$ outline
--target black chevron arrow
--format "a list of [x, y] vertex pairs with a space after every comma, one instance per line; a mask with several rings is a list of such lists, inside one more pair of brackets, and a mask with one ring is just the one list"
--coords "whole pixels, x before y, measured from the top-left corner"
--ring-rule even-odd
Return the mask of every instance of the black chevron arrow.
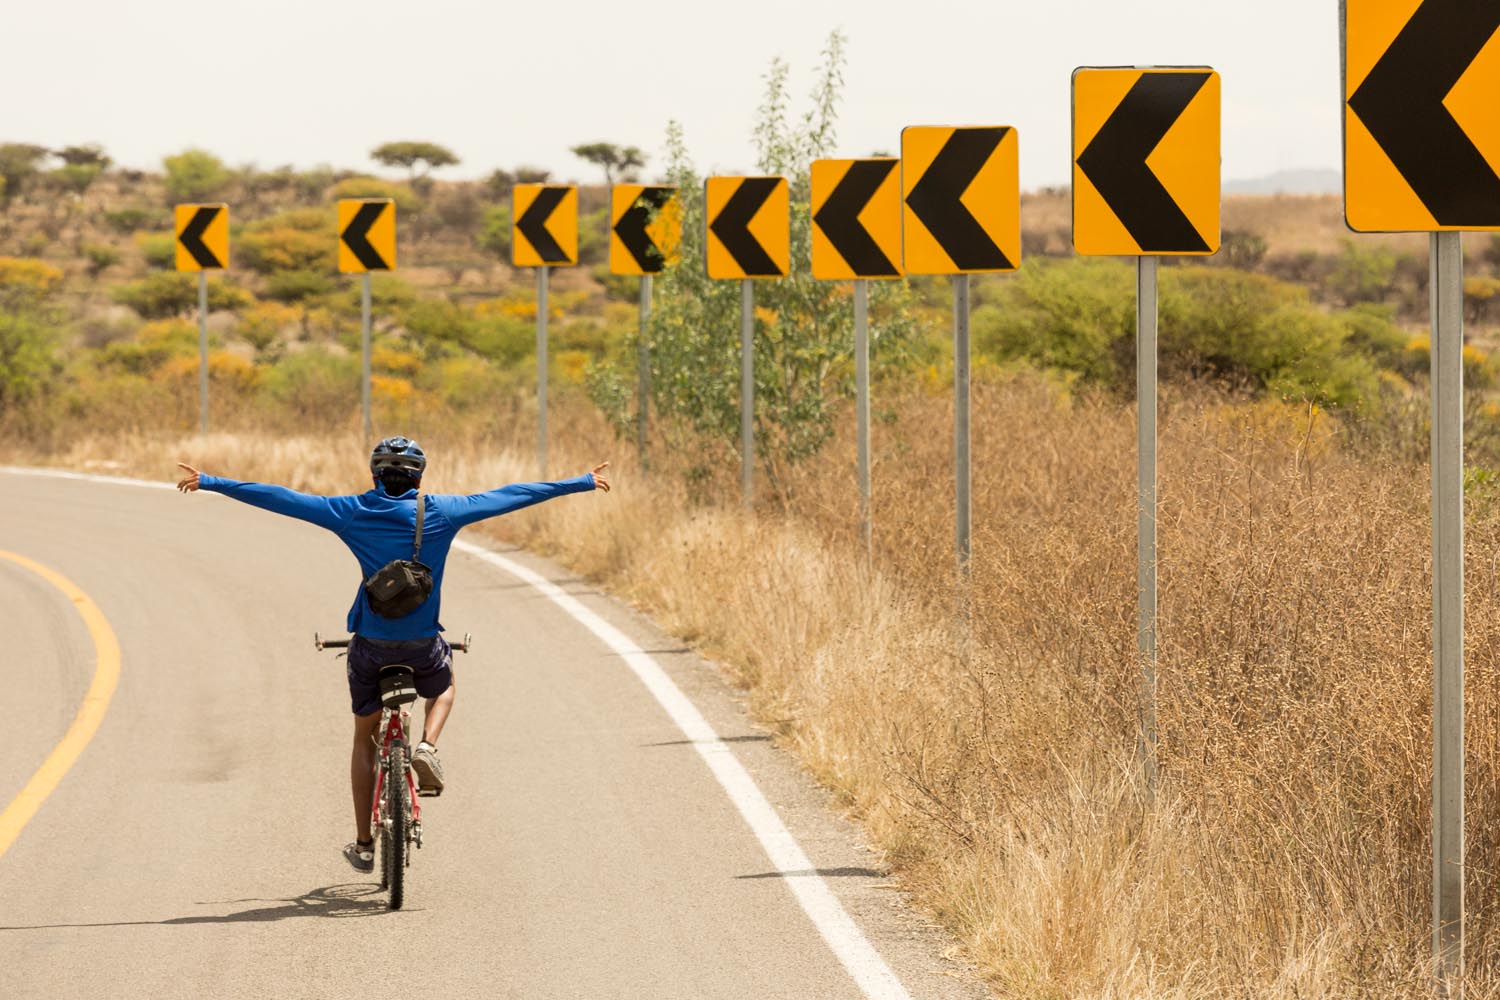
[[390, 266], [368, 241], [368, 231], [389, 205], [385, 202], [364, 202], [340, 235], [341, 240], [355, 256], [366, 270], [389, 270]]
[[1348, 103], [1439, 225], [1475, 227], [1500, 225], [1500, 178], [1442, 102], [1500, 26], [1500, 4], [1470, 0], [1424, 0], [1351, 98]]
[[749, 177], [742, 180], [709, 227], [733, 258], [742, 273], [753, 276], [780, 277], [782, 272], [759, 242], [749, 231], [749, 225], [780, 182], [780, 177]]
[[1203, 253], [1210, 247], [1145, 161], [1212, 75], [1204, 72], [1143, 73], [1075, 162], [1098, 191], [1143, 252]]
[[197, 208], [179, 237], [179, 241], [184, 248], [193, 258], [200, 268], [209, 269], [223, 269], [225, 265], [203, 241], [203, 235], [208, 227], [222, 210], [222, 206], [203, 206]]
[[954, 131], [906, 198], [907, 204], [960, 270], [1009, 270], [1014, 266], [961, 201], [968, 187], [1010, 130], [1006, 127], [958, 129]]
[[675, 189], [670, 187], [646, 187], [633, 201], [614, 226], [614, 231], [634, 259], [638, 267], [647, 274], [654, 274], [663, 270], [665, 262], [664, 254], [647, 233], [646, 228], [659, 212], [671, 199], [675, 193]]
[[881, 185], [897, 165], [894, 160], [855, 160], [815, 215], [814, 220], [838, 253], [856, 275], [874, 277], [899, 275], [899, 270], [881, 249], [858, 218]]
[[546, 222], [571, 189], [563, 186], [550, 186], [542, 188], [517, 222], [516, 227], [531, 245], [544, 263], [571, 264], [571, 260], [546, 226]]

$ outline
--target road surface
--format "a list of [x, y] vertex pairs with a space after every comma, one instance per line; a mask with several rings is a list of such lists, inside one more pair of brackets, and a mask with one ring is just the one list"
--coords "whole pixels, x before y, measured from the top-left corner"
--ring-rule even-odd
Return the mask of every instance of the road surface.
[[[15, 1000], [101, 995], [159, 998], [366, 998], [371, 995], [589, 1000], [759, 998], [985, 997], [973, 976], [941, 955], [951, 943], [907, 910], [822, 794], [748, 722], [716, 672], [639, 616], [536, 558], [505, 553], [556, 583], [649, 654], [723, 739], [815, 868], [780, 872], [697, 748], [617, 652], [534, 586], [472, 555], [455, 552], [449, 563], [442, 618], [452, 633], [474, 632], [476, 653], [456, 656], [457, 708], [441, 743], [449, 791], [424, 803], [427, 838], [410, 871], [406, 910], [389, 913], [372, 877], [353, 872], [339, 852], [353, 834], [347, 776], [349, 709], [342, 660], [313, 650], [312, 632], [338, 633], [359, 575], [352, 558], [330, 533], [215, 496], [0, 472], [9, 512], [0, 523], [0, 548], [52, 568], [96, 602], [122, 650], [118, 687], [97, 731], [0, 860], [0, 994]], [[0, 606], [6, 610], [6, 762], [0, 766], [0, 810], [11, 804], [68, 730], [95, 673], [95, 643], [72, 599], [31, 569], [0, 558]], [[819, 879], [894, 978], [874, 991], [860, 985], [789, 883]], [[555, 502], [608, 502], [584, 495]]]

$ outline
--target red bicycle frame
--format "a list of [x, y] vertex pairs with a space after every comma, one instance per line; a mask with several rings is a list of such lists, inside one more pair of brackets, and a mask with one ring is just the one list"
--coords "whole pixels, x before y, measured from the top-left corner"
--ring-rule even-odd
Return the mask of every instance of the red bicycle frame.
[[[372, 808], [372, 829], [383, 829], [381, 811], [382, 792], [386, 773], [385, 765], [388, 761], [391, 745], [405, 743], [406, 737], [404, 722], [411, 716], [404, 708], [398, 711], [390, 711], [383, 740], [380, 746]], [[421, 809], [418, 800], [416, 783], [408, 760], [405, 776], [409, 789], [413, 825], [421, 822]]]

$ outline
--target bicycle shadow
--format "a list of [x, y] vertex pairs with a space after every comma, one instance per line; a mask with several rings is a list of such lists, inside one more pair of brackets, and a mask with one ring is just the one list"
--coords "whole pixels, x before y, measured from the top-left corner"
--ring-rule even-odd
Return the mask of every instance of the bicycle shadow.
[[182, 916], [161, 920], [127, 921], [0, 926], [0, 931], [131, 926], [164, 926], [210, 924], [261, 923], [302, 918], [344, 918], [365, 917], [388, 912], [383, 890], [370, 883], [345, 883], [317, 888], [293, 898], [269, 899], [252, 898], [201, 902], [199, 906], [217, 906], [247, 903], [269, 903], [277, 905], [250, 908], [227, 914]]

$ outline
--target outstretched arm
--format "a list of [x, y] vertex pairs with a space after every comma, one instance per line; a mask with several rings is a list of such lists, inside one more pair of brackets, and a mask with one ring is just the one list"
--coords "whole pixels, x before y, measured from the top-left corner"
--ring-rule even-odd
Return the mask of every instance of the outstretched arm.
[[434, 498], [435, 502], [441, 499], [443, 513], [458, 527], [525, 508], [555, 497], [595, 490], [608, 492], [611, 488], [608, 476], [608, 462], [603, 462], [591, 472], [574, 478], [553, 482], [516, 483], [486, 492], [465, 496]]
[[309, 522], [336, 532], [342, 527], [345, 513], [336, 499], [301, 493], [282, 486], [243, 482], [204, 474], [184, 463], [177, 464], [187, 474], [176, 484], [179, 491], [186, 493], [201, 489], [222, 494], [253, 506]]

